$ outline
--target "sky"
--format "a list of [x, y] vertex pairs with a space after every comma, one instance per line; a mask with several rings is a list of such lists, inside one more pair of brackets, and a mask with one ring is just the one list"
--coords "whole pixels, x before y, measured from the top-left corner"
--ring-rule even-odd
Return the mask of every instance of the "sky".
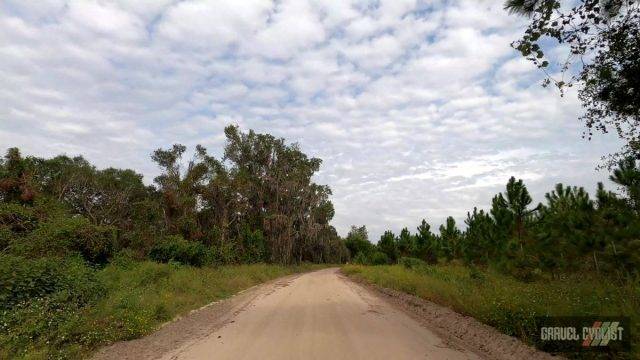
[[[391, 1], [279, 0], [208, 1], [192, 0], [36, 1], [4, 0], [0, 4], [0, 148], [18, 147], [26, 154], [40, 156], [81, 154], [99, 167], [132, 168], [144, 174], [149, 184], [159, 171], [149, 158], [152, 150], [179, 142], [192, 148], [199, 143], [220, 157], [224, 143], [223, 127], [232, 124], [285, 138], [289, 143], [297, 142], [305, 153], [324, 160], [315, 182], [331, 186], [336, 214], [332, 224], [345, 236], [351, 224], [366, 225], [374, 243], [384, 230], [414, 229], [424, 217], [435, 228], [451, 214], [461, 225], [472, 207], [489, 208], [492, 196], [502, 190], [511, 175], [524, 180], [536, 203], [558, 182], [584, 187], [593, 193], [597, 181], [606, 181], [608, 173], [594, 170], [603, 154], [614, 152], [621, 144], [612, 136], [598, 136], [591, 141], [582, 139], [581, 106], [574, 91], [561, 98], [555, 90], [539, 86], [543, 75], [509, 46], [526, 27], [526, 19], [510, 16], [502, 8], [502, 1]], [[549, 53], [561, 53], [561, 48], [549, 48]]]

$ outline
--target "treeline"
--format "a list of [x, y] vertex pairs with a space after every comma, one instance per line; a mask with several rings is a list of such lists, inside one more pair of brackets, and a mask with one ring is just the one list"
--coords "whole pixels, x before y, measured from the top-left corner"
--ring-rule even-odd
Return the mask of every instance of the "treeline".
[[0, 250], [3, 254], [28, 258], [79, 255], [87, 262], [95, 264], [107, 263], [116, 253], [126, 253], [135, 258], [149, 258], [164, 262], [174, 261], [193, 265], [265, 262], [287, 264], [305, 262], [344, 262], [349, 254], [343, 242], [329, 222], [334, 215], [329, 186], [315, 184], [311, 179], [320, 166], [322, 160], [308, 157], [295, 145], [288, 145], [281, 139], [251, 131], [244, 133], [234, 126], [225, 128], [226, 144], [221, 160], [209, 155], [204, 147], [197, 146], [192, 160], [182, 161], [187, 148], [182, 145], [156, 150], [151, 157], [162, 171], [154, 180], [155, 186], [145, 185], [142, 175], [134, 171], [111, 168], [100, 170], [81, 157], [58, 156], [48, 159], [22, 155], [17, 148], [10, 148], [0, 163]]
[[633, 157], [619, 162], [609, 178], [618, 186], [619, 193], [606, 190], [601, 182], [597, 184], [597, 191], [593, 199], [582, 187], [572, 187], [559, 184], [545, 196], [546, 202], [532, 207], [532, 199], [522, 180], [509, 179], [505, 191], [494, 196], [490, 210], [474, 209], [467, 214], [465, 231], [460, 230], [453, 217], [448, 217], [436, 234], [424, 219], [413, 234], [405, 227], [397, 236], [390, 231], [384, 232], [376, 246], [370, 243], [365, 226], [353, 227], [345, 240], [346, 245], [354, 256], [354, 262], [373, 264], [395, 263], [403, 257], [417, 258], [429, 263], [446, 262], [456, 259], [472, 266], [492, 266], [523, 280], [532, 279], [544, 273], [555, 275], [568, 272], [591, 271], [623, 278], [631, 274], [637, 274], [640, 263], [640, 168]]

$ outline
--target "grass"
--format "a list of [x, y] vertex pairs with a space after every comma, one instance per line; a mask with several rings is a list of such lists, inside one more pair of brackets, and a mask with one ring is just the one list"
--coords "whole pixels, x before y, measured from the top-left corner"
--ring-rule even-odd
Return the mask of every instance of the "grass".
[[94, 281], [99, 285], [99, 294], [93, 302], [78, 307], [55, 301], [55, 297], [32, 299], [27, 305], [6, 311], [0, 315], [0, 358], [23, 359], [81, 358], [89, 356], [98, 347], [117, 341], [137, 338], [156, 330], [158, 326], [177, 316], [216, 300], [226, 298], [239, 291], [274, 278], [319, 267], [318, 265], [285, 266], [263, 264], [199, 268], [174, 264], [161, 264], [147, 261], [143, 262], [132, 261], [112, 264], [95, 271]]
[[640, 358], [639, 336], [640, 322], [640, 284], [637, 280], [620, 284], [592, 275], [585, 274], [569, 276], [561, 279], [547, 279], [539, 282], [525, 283], [491, 270], [473, 270], [461, 265], [451, 264], [447, 265], [423, 266], [413, 269], [401, 265], [375, 266], [345, 265], [342, 270], [348, 275], [385, 287], [411, 294], [450, 308], [459, 313], [471, 316], [484, 323], [492, 326], [509, 335], [515, 336], [530, 344], [535, 345], [533, 335], [535, 316], [627, 316], [631, 318], [632, 350], [629, 358]]

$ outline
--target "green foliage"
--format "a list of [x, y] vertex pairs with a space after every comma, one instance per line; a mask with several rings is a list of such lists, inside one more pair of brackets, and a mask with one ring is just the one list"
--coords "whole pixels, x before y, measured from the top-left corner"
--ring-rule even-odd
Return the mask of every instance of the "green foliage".
[[447, 260], [451, 260], [459, 256], [461, 233], [461, 231], [457, 228], [455, 220], [453, 217], [449, 216], [446, 220], [445, 225], [441, 225], [439, 229], [440, 233], [439, 242], [439, 257], [445, 258]]
[[114, 251], [116, 239], [116, 228], [108, 226], [97, 226], [90, 223], [87, 219], [80, 217], [66, 217], [56, 217], [40, 223], [36, 229], [21, 241], [17, 241], [12, 244], [12, 252], [28, 256], [64, 256], [79, 252], [87, 261], [94, 263], [105, 263]]
[[416, 250], [415, 237], [411, 234], [407, 228], [403, 228], [400, 233], [400, 234], [396, 240], [397, 244], [396, 248], [400, 257], [412, 255]]
[[[542, 86], [553, 84], [564, 94], [565, 89], [578, 84], [578, 96], [585, 110], [581, 117], [587, 127], [584, 135], [590, 139], [595, 130], [604, 133], [614, 131], [626, 143], [621, 151], [611, 157], [608, 166], [615, 166], [615, 160], [628, 156], [638, 157], [640, 152], [640, 3], [636, 0], [588, 0], [572, 1], [550, 0], [507, 0], [505, 6], [512, 13], [527, 16], [530, 22], [528, 27], [520, 39], [511, 45], [547, 75]], [[542, 48], [554, 42], [562, 44], [567, 54], [555, 51], [546, 51]]]
[[186, 265], [201, 266], [207, 263], [209, 255], [206, 247], [200, 243], [187, 241], [180, 236], [175, 235], [167, 237], [153, 247], [149, 253], [149, 257], [154, 260], [159, 262], [166, 263], [173, 261]]
[[393, 260], [395, 255], [414, 257], [433, 263], [458, 259], [471, 266], [490, 265], [523, 281], [535, 281], [544, 275], [580, 272], [594, 272], [609, 275], [620, 281], [637, 275], [640, 263], [640, 212], [637, 207], [640, 190], [640, 168], [634, 159], [627, 159], [619, 162], [610, 179], [619, 185], [623, 197], [613, 192], [605, 190], [603, 184], [598, 184], [595, 202], [584, 189], [557, 184], [553, 190], [545, 195], [546, 203], [531, 208], [532, 199], [523, 181], [511, 177], [506, 185], [506, 191], [493, 197], [489, 212], [475, 208], [467, 214], [465, 232], [458, 230], [454, 218], [449, 216], [440, 228], [440, 233], [437, 237], [431, 233], [429, 224], [423, 220], [416, 235], [411, 235], [405, 228], [397, 240], [391, 232], [385, 233], [377, 247]]
[[70, 302], [81, 305], [90, 301], [96, 297], [99, 292], [99, 287], [95, 286], [94, 271], [84, 263], [81, 259], [72, 257], [62, 260], [54, 258], [40, 258], [31, 260], [23, 257], [0, 254], [0, 310], [7, 310], [16, 307], [27, 307], [31, 299], [38, 298], [51, 297], [60, 302]]
[[[165, 235], [176, 235], [212, 248], [212, 260], [221, 263], [256, 262], [264, 261], [280, 263], [346, 261], [349, 257], [335, 229], [329, 223], [335, 212], [329, 198], [331, 191], [327, 186], [312, 183], [312, 177], [319, 169], [322, 160], [305, 155], [296, 144], [288, 145], [285, 141], [267, 134], [243, 133], [235, 126], [225, 128], [227, 140], [223, 159], [215, 159], [201, 146], [196, 146], [196, 156], [184, 165], [182, 157], [188, 149], [179, 143], [168, 149], [157, 149], [151, 157], [161, 169], [161, 173], [155, 180], [157, 187], [145, 186], [141, 175], [132, 170], [111, 168], [100, 170], [81, 157], [58, 156], [50, 159], [23, 157], [18, 149], [11, 148], [0, 163], [0, 249], [10, 248], [11, 253], [33, 256], [65, 255], [79, 251], [89, 262], [105, 264], [113, 252], [126, 248], [143, 258]], [[40, 206], [45, 203], [51, 205], [51, 209]]]
[[387, 254], [383, 252], [379, 251], [375, 251], [371, 256], [370, 261], [371, 265], [386, 265], [390, 263], [390, 260]]
[[415, 256], [418, 258], [431, 264], [437, 262], [438, 240], [436, 236], [430, 231], [430, 226], [424, 218], [421, 223], [417, 228], [417, 233], [415, 236]]
[[383, 253], [387, 256], [389, 262], [394, 263], [397, 261], [398, 254], [395, 235], [390, 231], [386, 231], [381, 237], [377, 245], [377, 250]]
[[354, 226], [353, 225], [344, 241], [345, 245], [349, 251], [351, 257], [355, 258], [362, 254], [365, 258], [371, 254], [374, 249], [373, 244], [369, 241], [368, 237], [368, 233], [366, 228], [364, 225], [360, 227]]
[[622, 187], [626, 194], [628, 203], [636, 212], [640, 212], [640, 166], [633, 157], [627, 157], [627, 158], [620, 160], [610, 176], [610, 180]]
[[399, 259], [398, 263], [406, 268], [411, 269], [415, 269], [427, 265], [427, 263], [421, 259], [409, 257], [403, 257]]
[[269, 257], [268, 250], [268, 245], [264, 236], [261, 230], [252, 231], [246, 227], [242, 235], [242, 243], [243, 249], [241, 263], [255, 263], [267, 261]]
[[16, 203], [0, 203], [0, 227], [16, 234], [24, 234], [34, 230], [38, 223], [38, 218], [33, 208]]
[[494, 222], [490, 215], [482, 210], [478, 211], [475, 207], [472, 213], [467, 213], [467, 219], [464, 221], [467, 226], [467, 232], [460, 242], [460, 248], [461, 256], [465, 262], [470, 263], [478, 262], [482, 263], [486, 263], [498, 256], [500, 248], [499, 244], [495, 243], [500, 240], [494, 234]]
[[[357, 277], [384, 287], [399, 290], [425, 299], [450, 308], [459, 313], [467, 315], [496, 328], [503, 333], [517, 337], [535, 346], [533, 334], [536, 316], [630, 316], [632, 328], [640, 327], [640, 284], [637, 279], [623, 283], [612, 282], [596, 275], [583, 273], [555, 279], [548, 277], [532, 282], [523, 282], [493, 270], [484, 270], [480, 268], [463, 266], [449, 263], [445, 265], [395, 266], [371, 266], [345, 265], [342, 270], [348, 275]], [[636, 332], [631, 332], [632, 352], [625, 358], [636, 359], [640, 354], [640, 335]]]
[[113, 252], [116, 246], [116, 228], [111, 226], [102, 226], [94, 225], [85, 218], [69, 216], [67, 212], [57, 204], [51, 202], [38, 200], [32, 205], [26, 206], [14, 203], [0, 204], [0, 240], [6, 252], [17, 255], [32, 257], [55, 256], [64, 256], [78, 254], [91, 263], [102, 264], [106, 262]]
[[362, 252], [359, 252], [353, 259], [353, 263], [363, 265], [369, 264], [369, 260], [366, 254]]

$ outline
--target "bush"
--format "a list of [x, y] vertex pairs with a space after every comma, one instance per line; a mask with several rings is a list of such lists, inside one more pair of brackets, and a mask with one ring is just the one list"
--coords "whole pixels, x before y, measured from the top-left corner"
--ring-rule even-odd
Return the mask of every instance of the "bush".
[[149, 254], [150, 258], [158, 262], [166, 263], [173, 261], [188, 265], [201, 266], [208, 262], [209, 256], [207, 247], [200, 243], [187, 241], [180, 236], [174, 235], [176, 236], [169, 236], [152, 248]]
[[389, 257], [384, 253], [379, 251], [375, 251], [371, 257], [371, 264], [374, 265], [385, 265], [389, 263]]
[[13, 203], [2, 203], [0, 206], [0, 226], [1, 226], [15, 233], [22, 233], [31, 231], [38, 225], [38, 220], [33, 209], [30, 207], [26, 207], [22, 205]]
[[90, 223], [86, 218], [63, 216], [54, 218], [42, 223], [31, 233], [26, 237], [11, 244], [12, 252], [17, 255], [32, 257], [55, 256], [63, 256], [79, 254], [86, 260], [93, 263], [104, 264], [113, 253], [116, 241], [116, 228], [109, 226], [97, 226]]
[[362, 265], [365, 265], [369, 263], [369, 259], [367, 257], [364, 253], [365, 252], [358, 252], [358, 253], [353, 260], [354, 263]]
[[70, 258], [63, 261], [52, 258], [42, 258], [33, 260], [11, 255], [0, 255], [0, 309], [10, 309], [18, 305], [27, 303], [35, 298], [54, 297], [61, 301], [83, 304], [88, 302], [97, 297], [100, 292], [94, 276], [94, 270], [89, 267], [80, 258]]
[[267, 246], [266, 241], [263, 234], [261, 230], [252, 231], [245, 227], [242, 233], [242, 244], [243, 248], [242, 255], [242, 263], [253, 263], [262, 262], [267, 259]]
[[215, 265], [219, 265], [236, 263], [238, 259], [238, 247], [232, 242], [226, 242], [224, 243], [219, 243], [212, 245], [209, 251], [208, 261]]
[[399, 264], [403, 265], [405, 268], [412, 269], [423, 267], [427, 265], [427, 263], [421, 259], [409, 257], [403, 257], [399, 259]]
[[0, 225], [0, 251], [1, 251], [7, 248], [13, 239], [14, 236], [13, 233], [8, 227]]
[[507, 274], [509, 274], [518, 280], [525, 282], [531, 282], [540, 279], [540, 270], [536, 268], [535, 263], [528, 257], [524, 255], [518, 255], [513, 257], [507, 261], [503, 261], [496, 266], [501, 270]]

